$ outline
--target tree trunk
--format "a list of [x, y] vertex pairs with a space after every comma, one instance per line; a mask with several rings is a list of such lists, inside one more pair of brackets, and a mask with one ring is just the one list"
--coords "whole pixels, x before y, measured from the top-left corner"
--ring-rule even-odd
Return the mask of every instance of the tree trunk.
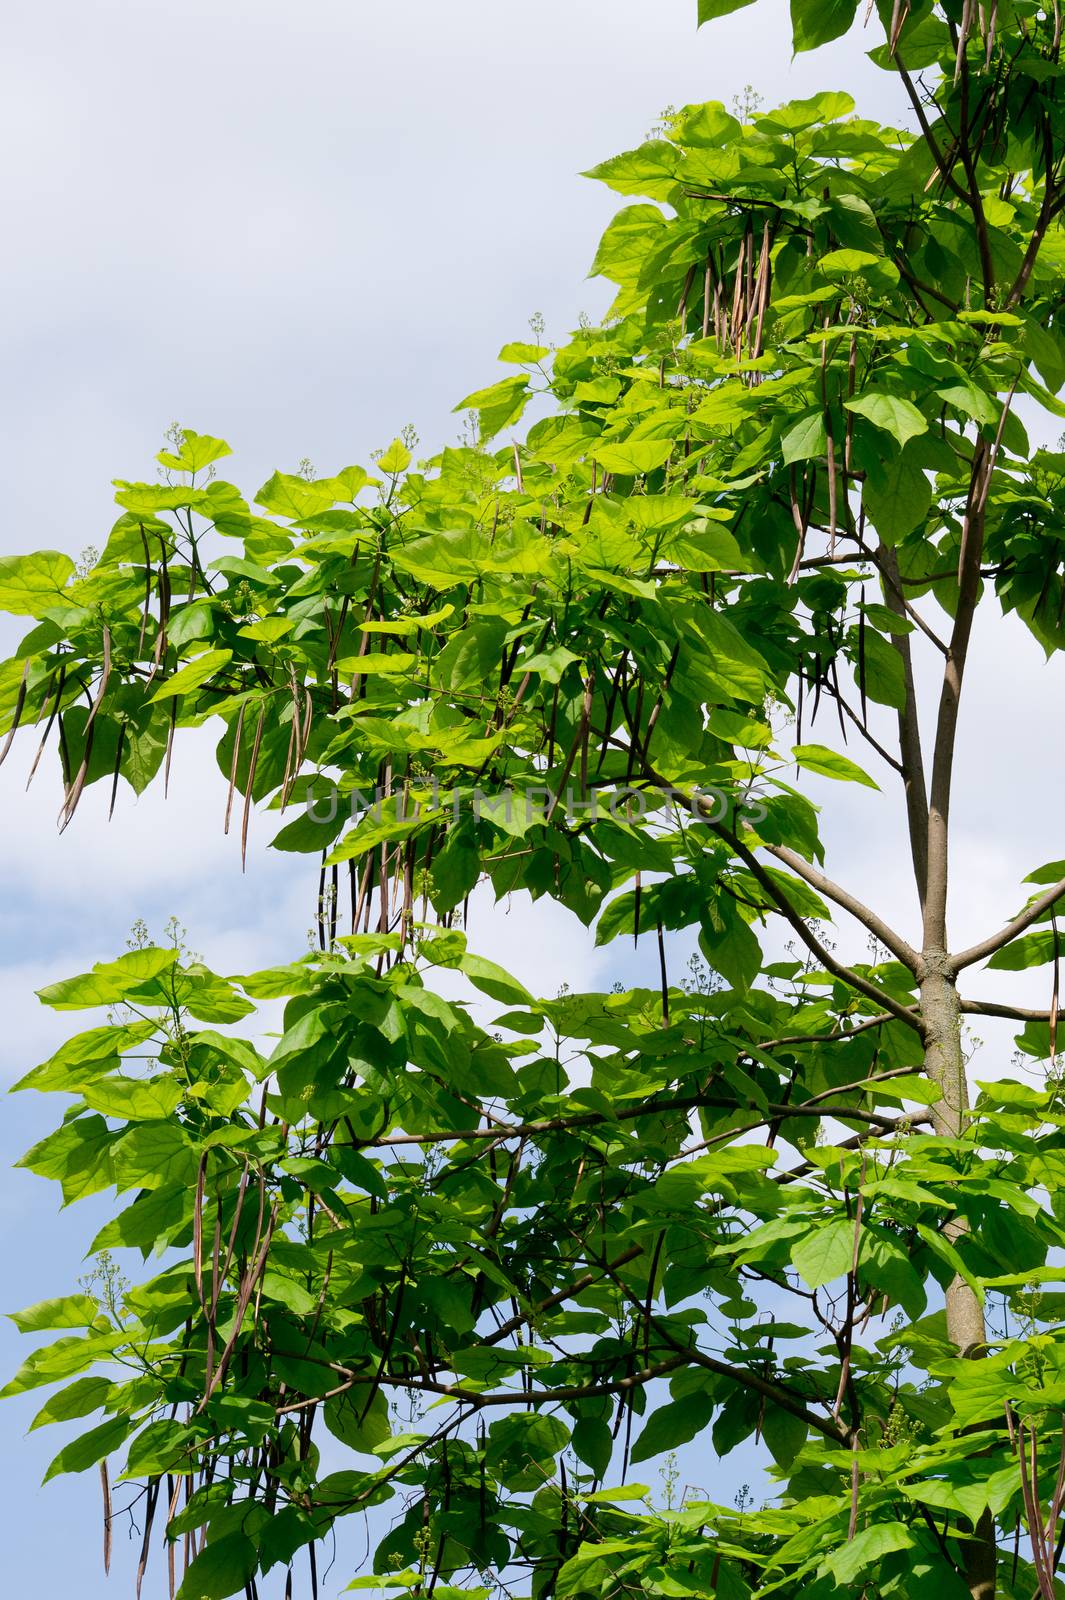
[[[967, 1081], [961, 1043], [961, 1017], [955, 977], [944, 950], [930, 950], [923, 954], [924, 969], [920, 992], [925, 1031], [925, 1071], [942, 1091], [942, 1097], [931, 1109], [936, 1134], [956, 1139], [964, 1131], [968, 1108]], [[976, 1358], [985, 1353], [986, 1329], [982, 1305], [970, 1285], [957, 1275], [945, 1292], [947, 1332], [962, 1356]], [[973, 1600], [994, 1600], [996, 1593], [996, 1557], [995, 1524], [990, 1512], [985, 1512], [973, 1530], [973, 1537], [965, 1541], [965, 1577]], [[966, 1219], [955, 1215], [944, 1228], [944, 1236], [953, 1244], [968, 1228]]]

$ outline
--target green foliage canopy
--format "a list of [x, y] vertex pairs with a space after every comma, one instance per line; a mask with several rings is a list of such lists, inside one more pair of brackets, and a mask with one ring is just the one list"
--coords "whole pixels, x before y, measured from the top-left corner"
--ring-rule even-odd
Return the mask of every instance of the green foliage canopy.
[[[949, 816], [958, 707], [977, 603], [1016, 613], [1049, 654], [1064, 644], [1065, 455], [1031, 446], [1020, 414], [1061, 416], [1065, 169], [1059, 18], [1029, 3], [964, 8], [887, 10], [875, 59], [899, 79], [901, 128], [873, 124], [836, 92], [736, 120], [721, 105], [685, 106], [657, 137], [591, 173], [625, 198], [594, 259], [618, 290], [610, 318], [558, 347], [507, 345], [509, 375], [466, 398], [479, 437], [416, 463], [408, 440], [324, 479], [276, 472], [251, 501], [217, 474], [229, 447], [186, 429], [160, 457], [164, 481], [118, 483], [119, 517], [90, 571], [51, 551], [0, 561], [0, 605], [33, 625], [0, 677], [5, 728], [39, 724], [63, 763], [65, 827], [90, 784], [143, 791], [171, 763], [181, 729], [215, 725], [226, 827], [246, 841], [254, 807], [279, 813], [275, 846], [315, 862], [318, 949], [270, 971], [224, 978], [173, 948], [140, 947], [41, 993], [57, 1010], [104, 1012], [19, 1085], [73, 1098], [58, 1128], [22, 1159], [73, 1199], [114, 1188], [122, 1204], [95, 1239], [99, 1289], [28, 1308], [18, 1325], [55, 1336], [30, 1356], [4, 1392], [57, 1385], [36, 1423], [100, 1418], [58, 1454], [49, 1475], [106, 1464], [145, 1486], [142, 1572], [156, 1535], [177, 1555], [180, 1600], [255, 1593], [315, 1545], [344, 1516], [389, 1506], [367, 1585], [424, 1595], [649, 1596], [1055, 1596], [1065, 1355], [1059, 1273], [1063, 1104], [1056, 1064], [1061, 861], [1036, 868], [1016, 917], [966, 952], [947, 940]], [[646, 986], [543, 999], [467, 944], [465, 908], [477, 889], [558, 901], [607, 943], [631, 936], [650, 960]], [[803, 772], [896, 790], [908, 822], [920, 933], [910, 941], [826, 875], [817, 811], [795, 778]], [[722, 1458], [752, 1436], [764, 1444], [779, 1495], [762, 1509], [667, 1497], [626, 1481], [629, 1468], [695, 1441]], [[1041, 1087], [1006, 1079], [967, 1090], [961, 1019], [988, 1012], [1017, 1020], [1021, 1052], [1054, 1068]], [[986, 958], [1005, 970], [1046, 967], [1051, 1006], [1031, 1012], [961, 994], [960, 975]], [[922, 748], [912, 647], [920, 641], [943, 661], [933, 749]], [[795, 2], [797, 49], [840, 35], [854, 7]], [[843, 913], [872, 937], [868, 961], [844, 962], [824, 932]], [[697, 937], [704, 964], [683, 984], [670, 978], [667, 934]], [[257, 1003], [284, 1001], [284, 1031], [266, 1055], [251, 1018]], [[110, 1263], [115, 1250], [140, 1253], [147, 1275], [124, 1285]], [[323, 1430], [352, 1455], [342, 1471], [322, 1470]], [[798, 948], [786, 961], [762, 949], [781, 925]], [[518, 442], [511, 436], [534, 395], [543, 413]], [[736, 7], [700, 0], [700, 21]]]

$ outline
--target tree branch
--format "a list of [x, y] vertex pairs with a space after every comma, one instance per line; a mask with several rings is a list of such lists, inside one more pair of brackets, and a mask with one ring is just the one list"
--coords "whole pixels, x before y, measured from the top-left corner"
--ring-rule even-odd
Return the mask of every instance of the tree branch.
[[804, 921], [754, 855], [728, 828], [708, 817], [708, 823], [736, 852], [772, 900], [779, 911], [796, 931], [802, 941], [828, 972], [891, 1013], [896, 1018], [920, 1033], [922, 1029], [921, 1019], [916, 1011], [901, 1004], [888, 994], [837, 960], [812, 934]]
[[1030, 903], [1026, 909], [996, 933], [951, 957], [951, 966], [955, 972], [990, 956], [1010, 942], [1053, 907], [1065, 894], [1065, 879], [1061, 879]]
[[765, 843], [764, 848], [775, 857], [783, 862], [800, 878], [819, 893], [845, 910], [865, 927], [902, 963], [916, 973], [919, 966], [919, 953], [889, 926], [870, 908], [807, 862], [799, 854], [788, 847]]
[[959, 1002], [960, 1011], [964, 1014], [984, 1015], [1004, 1018], [1010, 1020], [1025, 1022], [1030, 1021], [1049, 1021], [1051, 1016], [1050, 1009], [1036, 1009], [1013, 1006], [987, 1001], [967, 1000], [963, 998]]

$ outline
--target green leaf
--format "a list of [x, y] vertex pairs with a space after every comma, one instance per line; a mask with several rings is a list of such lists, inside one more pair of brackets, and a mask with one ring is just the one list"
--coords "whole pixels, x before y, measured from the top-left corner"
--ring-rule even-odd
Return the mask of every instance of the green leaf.
[[594, 451], [596, 459], [604, 470], [619, 475], [636, 475], [650, 472], [663, 465], [672, 453], [673, 443], [670, 439], [657, 440], [630, 440], [623, 443], [597, 444]]
[[45, 1004], [57, 1010], [84, 1009], [118, 1003], [134, 990], [173, 968], [178, 958], [178, 950], [150, 947], [133, 951], [111, 963], [98, 963], [90, 973], [58, 982], [38, 991], [38, 998]]
[[846, 1275], [851, 1270], [855, 1241], [855, 1223], [848, 1218], [840, 1218], [826, 1223], [812, 1224], [810, 1230], [792, 1250], [791, 1261], [810, 1289], [817, 1289]]
[[244, 1533], [234, 1532], [207, 1544], [189, 1567], [177, 1592], [176, 1600], [223, 1600], [243, 1589], [254, 1575], [257, 1567], [256, 1546]]
[[712, 1394], [702, 1391], [697, 1392], [670, 1402], [653, 1412], [632, 1448], [630, 1459], [633, 1463], [649, 1459], [674, 1449], [694, 1439], [709, 1425], [718, 1402]]
[[590, 1468], [595, 1478], [602, 1480], [609, 1468], [613, 1452], [613, 1438], [609, 1427], [605, 1421], [594, 1417], [580, 1417], [576, 1422], [573, 1429], [571, 1443], [576, 1456]]
[[784, 463], [826, 456], [827, 438], [823, 410], [819, 408], [804, 413], [797, 423], [783, 436], [781, 444]]
[[537, 364], [550, 356], [551, 352], [550, 347], [523, 342], [509, 342], [502, 347], [497, 358], [501, 362], [519, 364]]
[[52, 551], [40, 551], [30, 555], [0, 557], [0, 610], [19, 615], [40, 615], [46, 609], [58, 603], [74, 570], [74, 563], [64, 554]]
[[[711, 101], [699, 105], [685, 106], [681, 112], [670, 119], [670, 134], [673, 141], [689, 149], [716, 149], [727, 145], [740, 136], [740, 124], [737, 118], [731, 115], [720, 102]], [[738, 0], [732, 9], [737, 9], [750, 0]]]
[[792, 754], [798, 765], [819, 775], [849, 782], [856, 782], [878, 790], [880, 786], [861, 768], [848, 758], [827, 747], [814, 744], [804, 744], [792, 747]]
[[675, 184], [675, 176], [681, 159], [680, 152], [665, 140], [650, 140], [634, 150], [612, 158], [587, 171], [584, 176], [603, 182], [616, 191], [627, 196], [645, 196], [652, 199], [669, 199]]
[[916, 1537], [907, 1524], [897, 1521], [876, 1523], [859, 1531], [851, 1541], [843, 1544], [829, 1557], [820, 1570], [829, 1574], [838, 1585], [852, 1585], [863, 1572], [892, 1553], [913, 1549], [917, 1543]]
[[530, 1005], [534, 1003], [531, 993], [501, 967], [486, 958], [467, 952], [461, 958], [459, 966], [477, 988], [499, 1001], [508, 1004]]
[[8, 1314], [15, 1326], [23, 1333], [62, 1328], [90, 1329], [101, 1312], [98, 1303], [87, 1295], [79, 1294], [39, 1302], [20, 1312]]
[[638, 204], [622, 208], [614, 217], [603, 234], [589, 276], [603, 275], [616, 283], [623, 284], [637, 279], [650, 249], [666, 224], [666, 218], [656, 206]]
[[396, 438], [378, 459], [377, 464], [379, 470], [391, 476], [397, 476], [405, 471], [410, 464], [412, 456], [410, 451], [400, 438]]
[[1018, 971], [1045, 964], [1059, 958], [1064, 948], [1062, 934], [1049, 929], [1023, 934], [992, 954], [987, 963], [988, 968], [997, 970]]
[[931, 502], [932, 488], [930, 480], [910, 452], [904, 449], [890, 454], [880, 462], [871, 460], [863, 493], [863, 504], [876, 529], [888, 540], [900, 540], [924, 523]]
[[33, 1419], [28, 1431], [56, 1422], [77, 1419], [102, 1409], [115, 1391], [115, 1386], [110, 1380], [100, 1377], [83, 1377], [76, 1380], [49, 1398]]
[[328, 1431], [351, 1449], [369, 1454], [391, 1437], [391, 1425], [388, 1405], [384, 1392], [380, 1391], [374, 1396], [367, 1411], [368, 1394], [356, 1388], [350, 1392], [327, 1400], [323, 1408], [323, 1418]]
[[927, 419], [917, 406], [903, 397], [885, 390], [869, 390], [846, 402], [846, 409], [867, 418], [873, 425], [893, 436], [901, 447], [910, 439], [926, 432], [928, 427]]
[[454, 410], [477, 410], [482, 441], [489, 439], [520, 417], [529, 398], [529, 378], [523, 375], [503, 379], [492, 385], [468, 395]]
[[156, 459], [165, 467], [172, 470], [196, 473], [215, 461], [233, 453], [224, 440], [182, 429], [180, 448], [176, 452], [164, 450], [158, 453]]
[[794, 48], [797, 53], [813, 50], [846, 34], [854, 20], [857, 9], [857, 0], [791, 0], [791, 11]]
[[190, 693], [211, 678], [232, 659], [232, 651], [227, 649], [213, 649], [195, 657], [156, 690], [151, 699], [151, 703]]
[[808, 1427], [803, 1418], [770, 1402], [766, 1407], [762, 1421], [762, 1436], [775, 1462], [783, 1469], [788, 1469], [805, 1443], [808, 1435]]
[[46, 1471], [43, 1482], [47, 1483], [54, 1477], [71, 1472], [80, 1472], [93, 1465], [121, 1446], [134, 1424], [127, 1417], [117, 1417], [101, 1424], [70, 1442], [55, 1456]]
[[707, 22], [729, 14], [753, 2], [753, 0], [698, 0], [697, 19], [697, 25], [701, 26]]

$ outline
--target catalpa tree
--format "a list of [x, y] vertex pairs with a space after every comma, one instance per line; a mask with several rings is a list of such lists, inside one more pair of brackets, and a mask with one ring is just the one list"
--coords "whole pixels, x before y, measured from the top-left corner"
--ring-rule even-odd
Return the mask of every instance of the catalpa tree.
[[[0, 605], [34, 620], [0, 680], [8, 737], [37, 724], [26, 761], [61, 761], [66, 827], [89, 787], [162, 783], [187, 727], [218, 726], [219, 814], [243, 849], [253, 812], [278, 812], [277, 848], [309, 856], [319, 948], [271, 971], [222, 978], [174, 948], [139, 947], [42, 992], [46, 1005], [99, 1017], [20, 1084], [66, 1097], [61, 1125], [22, 1159], [73, 1199], [113, 1187], [121, 1202], [90, 1248], [134, 1264], [15, 1317], [28, 1333], [49, 1332], [5, 1392], [55, 1385], [36, 1423], [88, 1420], [49, 1469], [103, 1476], [106, 1559], [118, 1475], [142, 1530], [137, 1581], [188, 1600], [319, 1593], [319, 1547], [338, 1523], [368, 1511], [377, 1546], [352, 1584], [423, 1597], [946, 1597], [1061, 1596], [1065, 1299], [1059, 1290], [1064, 1103], [1056, 1057], [1062, 863], [1034, 863], [1009, 918], [964, 950], [950, 942], [951, 801], [959, 718], [976, 607], [1016, 614], [1049, 655], [1065, 644], [1065, 454], [1032, 446], [1025, 424], [1055, 433], [1064, 378], [1065, 138], [1058, 4], [918, 0], [882, 10], [873, 58], [898, 83], [899, 127], [876, 125], [835, 92], [738, 120], [716, 103], [684, 107], [655, 138], [592, 173], [628, 200], [600, 243], [594, 269], [618, 285], [610, 317], [559, 347], [507, 345], [508, 375], [466, 399], [480, 438], [416, 464], [405, 441], [326, 479], [276, 473], [251, 502], [216, 473], [228, 446], [188, 430], [160, 455], [164, 481], [118, 483], [119, 517], [91, 571], [48, 551], [2, 563]], [[642, 986], [542, 999], [483, 955], [486, 893], [519, 900], [531, 942], [550, 900], [577, 914], [598, 944], [634, 939]], [[875, 787], [905, 816], [914, 895], [904, 930], [831, 878], [804, 772]], [[767, 1481], [738, 1505], [635, 1481], [676, 1448], [716, 1485], [743, 1440], [763, 1449]], [[969, 1015], [1011, 1018], [1035, 1073], [968, 1085], [961, 1029]], [[982, 966], [1045, 969], [1045, 1010], [981, 999]], [[854, 4], [796, 0], [796, 45], [806, 49], [847, 29]], [[283, 1032], [266, 1054], [255, 1004], [282, 1000]], [[699, 943], [704, 975], [678, 981], [684, 937]], [[541, 419], [518, 434], [531, 395]]]

